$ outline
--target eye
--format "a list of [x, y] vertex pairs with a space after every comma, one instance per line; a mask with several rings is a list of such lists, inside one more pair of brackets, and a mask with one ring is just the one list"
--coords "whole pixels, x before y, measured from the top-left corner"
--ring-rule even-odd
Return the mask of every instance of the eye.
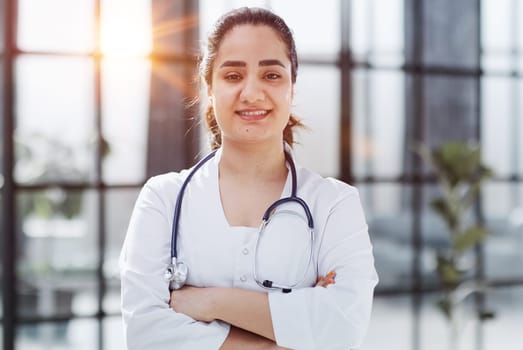
[[266, 79], [269, 80], [276, 80], [282, 77], [281, 76], [280, 74], [271, 72], [272, 73], [267, 73], [265, 76]]
[[230, 81], [237, 81], [241, 80], [241, 75], [237, 73], [233, 72], [231, 73], [227, 73], [224, 77], [225, 80]]

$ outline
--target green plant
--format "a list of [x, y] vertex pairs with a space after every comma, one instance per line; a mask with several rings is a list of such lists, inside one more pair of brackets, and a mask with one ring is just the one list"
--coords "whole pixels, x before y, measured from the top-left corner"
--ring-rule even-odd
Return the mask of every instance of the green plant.
[[[437, 148], [431, 149], [425, 146], [419, 146], [416, 151], [430, 165], [436, 174], [441, 194], [431, 202], [431, 208], [445, 221], [450, 237], [449, 247], [437, 252], [436, 272], [443, 289], [443, 295], [437, 305], [449, 320], [453, 320], [455, 311], [460, 302], [472, 293], [484, 291], [484, 286], [476, 281], [467, 280], [466, 275], [473, 267], [464, 267], [460, 262], [465, 254], [488, 236], [489, 231], [476, 220], [467, 220], [477, 203], [481, 189], [482, 184], [493, 176], [493, 170], [481, 163], [481, 155], [479, 146], [457, 141], [452, 141], [444, 144]], [[493, 313], [486, 311], [480, 311], [478, 317], [483, 319], [492, 317]]]

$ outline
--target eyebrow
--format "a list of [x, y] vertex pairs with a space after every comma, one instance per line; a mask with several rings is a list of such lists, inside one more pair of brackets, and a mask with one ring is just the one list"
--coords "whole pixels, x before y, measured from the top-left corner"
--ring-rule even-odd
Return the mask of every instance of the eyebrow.
[[[285, 66], [280, 60], [274, 59], [266, 59], [268, 60], [263, 60], [259, 61], [258, 65], [261, 66], [272, 66], [277, 65], [282, 67], [285, 68]], [[246, 62], [242, 61], [237, 61], [229, 60], [231, 61], [226, 61], [221, 64], [219, 68], [226, 67], [244, 67], [246, 66]]]

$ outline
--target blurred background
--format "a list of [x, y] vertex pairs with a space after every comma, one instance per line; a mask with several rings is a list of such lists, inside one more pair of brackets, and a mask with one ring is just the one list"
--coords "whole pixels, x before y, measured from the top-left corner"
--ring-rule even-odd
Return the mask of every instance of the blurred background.
[[[134, 202], [141, 186], [152, 175], [187, 167], [208, 150], [199, 120], [200, 106], [185, 107], [199, 93], [194, 71], [200, 47], [216, 18], [227, 10], [243, 5], [269, 7], [284, 18], [295, 33], [300, 61], [294, 110], [310, 129], [300, 133], [296, 153], [300, 164], [358, 186], [369, 224], [380, 282], [377, 288], [371, 325], [363, 350], [464, 350], [521, 349], [523, 318], [523, 5], [520, 0], [271, 0], [260, 1], [204, 0], [0, 0], [0, 96], [1, 278], [0, 338], [4, 350], [63, 349], [123, 349], [117, 260]], [[454, 139], [481, 145], [481, 161], [493, 169], [495, 176], [485, 183], [469, 217], [487, 227], [491, 234], [463, 256], [471, 281], [480, 281], [486, 288], [480, 293], [465, 294], [460, 305], [462, 320], [457, 337], [453, 338], [449, 320], [436, 305], [442, 289], [435, 272], [437, 252], [450, 243], [446, 224], [429, 205], [440, 189], [432, 171], [411, 149], [420, 142], [434, 148]], [[484, 310], [494, 311], [494, 317], [478, 317]]]

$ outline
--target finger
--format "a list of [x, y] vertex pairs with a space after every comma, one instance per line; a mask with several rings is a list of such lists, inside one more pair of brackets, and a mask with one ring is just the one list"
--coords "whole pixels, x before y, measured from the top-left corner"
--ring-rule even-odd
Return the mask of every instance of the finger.
[[330, 285], [335, 283], [334, 279], [329, 279], [325, 280], [324, 284], [326, 285], [324, 286]]
[[321, 283], [318, 283], [319, 286], [321, 286], [325, 287], [331, 284], [334, 284], [335, 282], [336, 273], [334, 271], [330, 271], [326, 276], [321, 278]]
[[316, 284], [316, 286], [325, 287], [328, 285], [327, 281], [326, 279], [322, 279], [321, 281]]

